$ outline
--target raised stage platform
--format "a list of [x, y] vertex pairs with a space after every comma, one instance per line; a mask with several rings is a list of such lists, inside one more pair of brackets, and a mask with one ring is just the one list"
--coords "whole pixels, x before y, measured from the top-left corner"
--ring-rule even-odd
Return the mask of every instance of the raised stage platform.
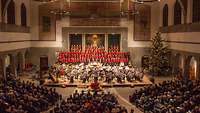
[[[142, 81], [137, 81], [129, 82], [125, 81], [125, 83], [118, 83], [114, 81], [111, 83], [99, 82], [101, 87], [103, 88], [108, 87], [130, 87], [143, 86], [152, 84], [147, 76], [146, 75], [144, 76]], [[46, 79], [44, 84], [42, 84], [46, 86], [57, 87], [83, 87], [85, 88], [90, 87], [91, 82], [90, 84], [90, 82], [88, 83], [83, 83], [80, 81], [75, 80], [74, 83], [71, 83], [68, 81], [56, 83], [52, 82], [52, 80], [48, 79]]]

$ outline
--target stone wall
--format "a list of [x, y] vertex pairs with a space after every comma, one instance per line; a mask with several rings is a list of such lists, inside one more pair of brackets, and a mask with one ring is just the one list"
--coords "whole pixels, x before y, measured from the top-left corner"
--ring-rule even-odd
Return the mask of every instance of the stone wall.
[[133, 65], [137, 66], [138, 67], [142, 66], [141, 65], [142, 60], [141, 62], [142, 56], [147, 55], [149, 55], [149, 48], [143, 47], [130, 47], [132, 48], [128, 48], [129, 53], [130, 51], [130, 57], [132, 58], [130, 58]]
[[189, 73], [190, 63], [193, 57], [196, 60], [197, 64], [197, 69], [196, 73], [197, 73], [196, 79], [199, 79], [200, 77], [200, 70], [199, 72], [200, 66], [200, 54], [198, 53], [186, 52], [188, 51], [173, 50], [171, 48], [171, 59], [170, 59], [172, 70], [172, 71], [174, 70], [175, 72], [177, 68], [181, 68], [182, 69], [182, 73], [180, 74], [182, 74], [184, 78], [189, 78]]
[[56, 51], [60, 51], [62, 49], [60, 48], [51, 48], [43, 47], [41, 48], [37, 47], [33, 47], [31, 48], [30, 49], [30, 55], [31, 59], [30, 57], [30, 62], [33, 63], [33, 64], [38, 66], [39, 68], [40, 62], [40, 56], [44, 56], [42, 55], [48, 56], [48, 62], [49, 66], [50, 66], [55, 63], [57, 59], [56, 56]]
[[25, 53], [30, 50], [28, 48], [24, 48], [22, 49], [17, 49], [9, 51], [0, 52], [0, 56], [1, 64], [2, 68], [1, 66], [1, 71], [3, 70], [0, 75], [6, 75], [5, 72], [6, 74], [5, 70], [6, 72], [6, 67], [5, 60], [8, 55], [10, 57], [11, 71], [13, 74], [17, 75], [17, 69], [18, 69], [20, 73], [24, 68], [25, 70], [25, 64], [26, 62], [24, 61], [28, 61], [30, 60], [30, 56], [29, 58], [25, 58]]

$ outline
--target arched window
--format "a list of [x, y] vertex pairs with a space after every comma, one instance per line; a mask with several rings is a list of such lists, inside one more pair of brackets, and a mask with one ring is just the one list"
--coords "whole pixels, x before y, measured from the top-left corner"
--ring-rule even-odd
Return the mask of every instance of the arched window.
[[27, 26], [27, 19], [26, 8], [23, 2], [21, 5], [21, 25], [23, 26]]
[[181, 23], [182, 18], [181, 20], [182, 17], [182, 10], [179, 2], [177, 1], [179, 0], [176, 0], [176, 2], [174, 8], [174, 25], [182, 24]]
[[199, 22], [200, 20], [200, 0], [193, 0], [193, 22]]
[[15, 24], [15, 4], [13, 0], [11, 0], [8, 6], [7, 11], [7, 23], [10, 24]]
[[168, 26], [168, 5], [166, 3], [163, 9], [163, 24], [164, 28], [166, 26]]
[[6, 0], [1, 0], [1, 13], [2, 15], [6, 2]]

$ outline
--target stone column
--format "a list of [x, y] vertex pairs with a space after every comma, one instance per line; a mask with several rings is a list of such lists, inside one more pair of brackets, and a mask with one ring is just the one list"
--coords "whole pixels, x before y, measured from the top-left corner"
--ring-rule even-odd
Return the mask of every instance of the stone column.
[[6, 72], [5, 59], [6, 56], [2, 56], [2, 60], [3, 72], [4, 79], [6, 80], [7, 76], [6, 78]]
[[181, 54], [182, 57], [180, 57], [181, 59], [181, 67], [182, 71], [181, 75], [183, 76], [185, 71], [184, 67], [185, 65], [185, 61], [186, 57], [185, 56]]
[[183, 78], [185, 79], [189, 79], [189, 72], [190, 64], [189, 66], [190, 62], [190, 58], [191, 60], [190, 56], [186, 56], [185, 59], [186, 57], [185, 62], [184, 69], [184, 73]]
[[196, 73], [196, 79], [199, 80], [200, 78], [200, 70], [199, 72], [200, 66], [200, 61], [198, 57], [195, 57], [195, 58], [197, 61], [197, 66], [196, 70], [197, 68]]
[[10, 61], [11, 67], [11, 73], [15, 75], [16, 77], [17, 75], [17, 53], [16, 55], [15, 53], [11, 55], [11, 60], [10, 58], [11, 63]]
[[187, 3], [188, 8], [187, 9], [187, 18], [186, 22], [189, 23], [193, 22], [192, 21], [193, 13], [193, 0], [188, 0]]
[[4, 71], [4, 66], [5, 68], [4, 64], [3, 57], [0, 56], [0, 79], [4, 79], [5, 78], [4, 74], [5, 76]]
[[25, 68], [25, 52], [26, 51], [22, 52], [22, 72]]
[[82, 50], [84, 53], [85, 49], [85, 34], [83, 34], [82, 37]]
[[[126, 42], [126, 39], [124, 37], [122, 40], [122, 34], [121, 32], [120, 39], [120, 51], [126, 51], [124, 47], [123, 46], [125, 40]], [[128, 43], [128, 42], [127, 41], [127, 43]]]
[[[17, 25], [21, 25], [21, 2], [15, 2], [14, 0], [15, 4], [15, 24]], [[28, 9], [28, 8], [27, 7], [27, 9]]]
[[[0, 13], [0, 24], [2, 21], [2, 13]], [[2, 8], [1, 7], [3, 6], [1, 5], [0, 6], [0, 12], [2, 12], [2, 9], [1, 11]], [[2, 5], [1, 1], [3, 0], [0, 0], [0, 5], [1, 3]]]
[[69, 38], [66, 39], [67, 45], [67, 50], [70, 51], [70, 40], [69, 33], [67, 37]]
[[105, 37], [105, 51], [108, 51], [108, 34], [106, 32]]
[[19, 71], [20, 73], [23, 72], [24, 66], [24, 56], [22, 52], [20, 52], [20, 54], [19, 52], [17, 56], [18, 58], [17, 59], [16, 66], [17, 68], [19, 64]]
[[168, 20], [169, 18], [168, 22], [169, 27], [170, 25], [174, 25], [174, 5], [176, 1], [177, 0], [170, 1], [170, 4], [168, 6], [168, 16], [169, 17]]

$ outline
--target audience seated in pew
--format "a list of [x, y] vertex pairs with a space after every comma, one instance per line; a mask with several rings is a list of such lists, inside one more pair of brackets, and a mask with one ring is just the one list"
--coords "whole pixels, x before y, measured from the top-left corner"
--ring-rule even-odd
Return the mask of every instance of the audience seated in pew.
[[75, 93], [65, 100], [62, 101], [60, 106], [58, 105], [54, 108], [55, 113], [128, 113], [126, 108], [120, 106], [115, 96], [108, 92], [109, 93], [99, 92], [95, 92], [85, 91], [87, 92], [82, 91], [81, 93], [78, 93], [76, 90]]
[[149, 86], [139, 90], [139, 91], [136, 90], [130, 97], [130, 102], [134, 103], [136, 106], [142, 109], [147, 112], [158, 113], [200, 113], [200, 81], [186, 81], [175, 80], [171, 81], [164, 81], [163, 83], [155, 84]]
[[0, 113], [40, 113], [40, 112], [48, 110], [50, 106], [53, 106], [59, 100], [60, 96], [55, 90], [56, 89], [48, 89], [42, 86], [37, 86], [33, 83], [29, 82], [20, 82], [22, 81], [15, 79], [11, 79], [13, 80], [7, 81], [1, 86], [0, 99]]

